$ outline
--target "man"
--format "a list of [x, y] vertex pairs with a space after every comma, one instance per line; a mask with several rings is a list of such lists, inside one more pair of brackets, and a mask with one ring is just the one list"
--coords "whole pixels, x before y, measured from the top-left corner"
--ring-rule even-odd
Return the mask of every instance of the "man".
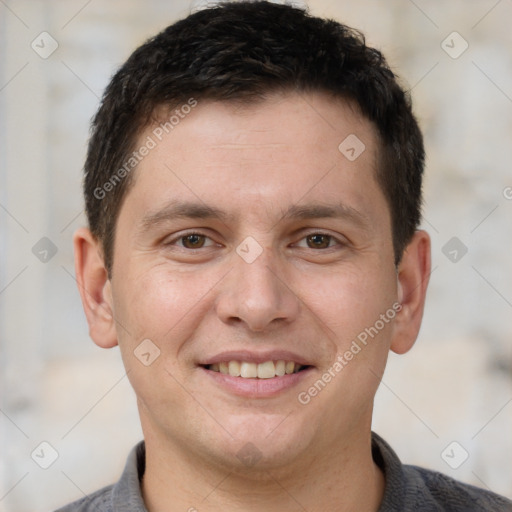
[[200, 11], [174, 24], [136, 50], [111, 81], [95, 119], [85, 167], [85, 196], [89, 227], [75, 233], [76, 274], [92, 340], [104, 349], [118, 345], [136, 395], [145, 439], [132, 452], [119, 482], [60, 510], [64, 511], [321, 511], [457, 511], [512, 510], [511, 501], [422, 468], [402, 465], [387, 443], [371, 431], [372, 405], [390, 350], [402, 354], [412, 347], [420, 327], [430, 268], [429, 236], [419, 229], [424, 152], [422, 138], [408, 100], [379, 51], [366, 46], [360, 34], [336, 22], [315, 18], [296, 8], [264, 2], [238, 2]]

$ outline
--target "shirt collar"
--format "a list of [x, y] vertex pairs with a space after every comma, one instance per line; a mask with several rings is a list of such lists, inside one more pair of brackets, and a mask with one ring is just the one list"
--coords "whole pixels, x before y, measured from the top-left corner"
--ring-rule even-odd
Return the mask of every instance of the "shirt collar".
[[130, 451], [124, 470], [120, 479], [114, 486], [112, 492], [112, 508], [113, 512], [124, 512], [128, 511], [139, 512], [148, 512], [143, 501], [141, 489], [141, 483], [145, 468], [145, 445], [143, 440]]

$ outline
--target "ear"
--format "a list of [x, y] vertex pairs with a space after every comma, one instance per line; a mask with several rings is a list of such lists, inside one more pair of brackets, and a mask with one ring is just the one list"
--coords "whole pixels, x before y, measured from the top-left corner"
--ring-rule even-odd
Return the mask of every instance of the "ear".
[[103, 348], [110, 348], [117, 345], [117, 337], [113, 312], [111, 285], [104, 263], [103, 255], [100, 244], [87, 228], [80, 228], [75, 233], [73, 238], [75, 261], [75, 272], [82, 303], [88, 324], [90, 336], [97, 345]]
[[427, 288], [431, 270], [431, 248], [429, 235], [424, 231], [417, 231], [405, 250], [398, 268], [398, 299], [401, 304], [402, 308], [395, 318], [392, 342], [390, 347], [393, 352], [400, 354], [407, 352], [413, 345], [418, 335], [422, 319]]

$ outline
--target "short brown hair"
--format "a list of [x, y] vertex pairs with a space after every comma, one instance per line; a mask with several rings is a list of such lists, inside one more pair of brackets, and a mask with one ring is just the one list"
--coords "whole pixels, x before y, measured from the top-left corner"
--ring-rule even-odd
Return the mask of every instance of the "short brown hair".
[[355, 102], [363, 115], [374, 124], [380, 137], [381, 149], [377, 177], [391, 211], [393, 244], [397, 264], [420, 221], [422, 176], [424, 165], [423, 138], [412, 111], [409, 96], [400, 86], [381, 53], [365, 44], [364, 36], [357, 31], [335, 21], [311, 16], [304, 10], [287, 5], [280, 5], [262, 1], [244, 1], [223, 4], [194, 13], [170, 26], [138, 48], [113, 77], [104, 94], [101, 105], [93, 120], [85, 168], [84, 190], [87, 216], [92, 233], [102, 244], [106, 268], [111, 276], [116, 219], [133, 177], [132, 166], [125, 166], [132, 156], [137, 139], [157, 108], [182, 104], [203, 99], [252, 102], [276, 91], [321, 91]]

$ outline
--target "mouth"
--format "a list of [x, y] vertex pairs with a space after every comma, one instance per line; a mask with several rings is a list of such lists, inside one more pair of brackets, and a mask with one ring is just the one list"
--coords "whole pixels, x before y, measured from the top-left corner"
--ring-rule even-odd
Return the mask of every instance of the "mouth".
[[225, 352], [199, 362], [198, 367], [209, 382], [232, 395], [236, 395], [241, 397], [259, 399], [275, 397], [292, 390], [303, 383], [315, 370], [315, 366], [311, 365], [309, 361], [301, 356], [288, 351], [282, 351], [270, 350], [258, 352], [242, 351]]
[[222, 361], [217, 363], [199, 365], [208, 370], [233, 377], [239, 377], [243, 379], [270, 379], [278, 377], [282, 377], [304, 371], [310, 368], [310, 365], [304, 365], [294, 361], [280, 360], [270, 360], [259, 363], [249, 361], [237, 360]]

